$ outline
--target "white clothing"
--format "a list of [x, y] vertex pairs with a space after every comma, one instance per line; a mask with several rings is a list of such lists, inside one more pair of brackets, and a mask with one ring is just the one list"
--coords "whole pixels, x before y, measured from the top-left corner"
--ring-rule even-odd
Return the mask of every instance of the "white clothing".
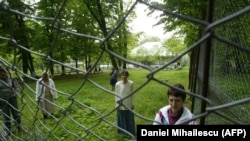
[[50, 92], [55, 100], [56, 99], [58, 98], [57, 93], [54, 82], [50, 77], [49, 80], [49, 86], [48, 86], [45, 84], [44, 83], [41, 77], [36, 83], [36, 100], [37, 102], [40, 98], [40, 101], [43, 101], [45, 98], [45, 88], [48, 87], [50, 88]]
[[[115, 86], [115, 92], [117, 96], [115, 97], [116, 103], [116, 107], [118, 107], [119, 106], [119, 102], [118, 101], [122, 100], [122, 104], [125, 105], [125, 106], [120, 105], [122, 106], [119, 107], [119, 110], [129, 110], [126, 107], [130, 108], [131, 110], [133, 106], [134, 108], [134, 96], [135, 95], [130, 95], [132, 91], [133, 91], [133, 81], [129, 80], [128, 79], [126, 84], [123, 83], [123, 81], [118, 81]], [[127, 97], [129, 95], [131, 96]]]
[[[159, 110], [156, 115], [154, 120], [153, 125], [169, 125], [168, 112], [169, 108], [170, 110], [170, 105], [168, 105], [164, 107]], [[184, 107], [183, 112], [180, 118], [176, 121], [175, 125], [177, 125], [184, 122], [185, 121], [186, 121], [190, 120], [193, 116], [193, 115], [188, 108]], [[187, 122], [188, 125], [195, 125], [196, 123], [196, 121], [194, 120]]]

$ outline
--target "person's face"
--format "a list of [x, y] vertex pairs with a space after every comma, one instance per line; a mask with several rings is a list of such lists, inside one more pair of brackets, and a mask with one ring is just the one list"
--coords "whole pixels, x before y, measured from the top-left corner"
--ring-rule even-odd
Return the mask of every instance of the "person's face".
[[121, 74], [121, 79], [124, 81], [126, 81], [128, 77], [129, 76], [125, 74]]
[[7, 73], [3, 70], [0, 70], [0, 79], [5, 79], [7, 77]]
[[184, 105], [184, 102], [181, 97], [176, 97], [172, 95], [169, 95], [168, 99], [169, 101], [169, 103], [171, 107], [173, 113], [175, 114], [179, 114], [182, 109]]

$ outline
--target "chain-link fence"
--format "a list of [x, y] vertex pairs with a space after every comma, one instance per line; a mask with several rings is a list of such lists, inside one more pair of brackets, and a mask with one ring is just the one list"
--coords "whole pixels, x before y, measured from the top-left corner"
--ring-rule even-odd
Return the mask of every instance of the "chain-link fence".
[[[208, 12], [204, 21], [179, 14], [167, 9], [163, 9], [144, 1], [135, 1], [122, 19], [117, 21], [116, 26], [103, 39], [86, 33], [82, 33], [62, 28], [57, 22], [59, 16], [68, 1], [64, 0], [58, 10], [54, 17], [38, 17], [19, 11], [12, 9], [11, 5], [6, 4], [7, 1], [2, 1], [0, 10], [7, 13], [25, 17], [25, 18], [40, 21], [51, 21], [52, 25], [47, 27], [50, 30], [56, 30], [55, 34], [50, 38], [51, 43], [47, 50], [47, 54], [43, 54], [38, 51], [27, 48], [24, 42], [17, 41], [12, 37], [4, 36], [0, 35], [0, 40], [9, 42], [12, 47], [45, 58], [46, 61], [61, 65], [76, 71], [84, 73], [84, 78], [81, 82], [84, 87], [86, 81], [106, 92], [112, 93], [88, 78], [89, 72], [66, 64], [61, 61], [49, 55], [53, 50], [58, 39], [58, 35], [62, 33], [83, 38], [93, 39], [99, 41], [95, 43], [100, 44], [100, 56], [95, 61], [94, 66], [98, 64], [103, 53], [106, 53], [113, 57], [116, 57], [123, 61], [140, 67], [146, 70], [151, 70], [147, 77], [149, 81], [153, 80], [163, 85], [170, 86], [170, 84], [158, 79], [151, 77], [178, 60], [188, 53], [191, 56], [189, 85], [191, 92], [186, 92], [192, 96], [192, 109], [196, 115], [196, 118], [200, 120], [200, 124], [249, 124], [249, 108], [250, 94], [248, 90], [250, 87], [250, 73], [249, 69], [250, 65], [250, 53], [248, 33], [250, 27], [248, 27], [249, 19], [250, 4], [249, 0], [239, 0], [236, 2], [232, 0], [215, 0], [217, 1], [208, 0], [206, 8]], [[200, 30], [200, 35], [195, 43], [189, 47], [178, 56], [162, 66], [153, 70], [149, 67], [125, 58], [109, 49], [104, 47], [107, 42], [114, 34], [126, 19], [137, 4], [144, 4], [156, 10], [162, 11], [167, 15], [176, 16], [174, 17], [184, 19], [190, 23], [194, 22], [199, 23], [203, 26]], [[27, 129], [27, 134], [21, 136], [13, 134], [12, 138], [15, 140], [48, 140], [52, 138], [59, 141], [67, 135], [79, 140], [85, 140], [90, 135], [96, 140], [116, 140], [114, 135], [104, 135], [95, 131], [96, 128], [102, 128], [107, 129], [104, 133], [108, 134], [109, 127], [118, 128], [113, 122], [105, 117], [109, 114], [113, 113], [116, 108], [112, 109], [107, 113], [102, 113], [100, 109], [94, 109], [90, 106], [77, 98], [77, 90], [72, 94], [65, 92], [60, 92], [61, 95], [68, 96], [68, 100], [73, 103], [65, 109], [62, 105], [57, 105], [65, 117], [55, 120], [53, 128], [48, 129], [45, 123], [37, 118], [38, 110], [33, 110], [32, 106], [26, 103], [27, 100], [35, 106], [33, 97], [24, 92], [20, 97], [23, 103], [20, 111], [28, 110], [30, 115], [22, 115], [25, 119], [31, 121], [32, 128]], [[86, 108], [88, 115], [91, 115], [97, 119], [90, 118], [87, 120], [95, 120], [96, 124], [89, 126], [78, 121], [79, 117], [73, 117], [67, 114], [73, 112], [78, 112], [73, 108], [79, 107]], [[0, 62], [14, 71], [21, 78], [24, 76], [33, 81], [38, 79], [23, 73], [22, 69], [17, 67], [16, 60], [14, 57], [13, 62], [8, 62], [4, 57], [0, 57]], [[23, 86], [29, 91], [35, 93], [29, 84], [21, 79]], [[84, 131], [80, 135], [67, 127], [68, 124], [75, 125], [73, 130]], [[12, 29], [15, 24], [10, 21], [3, 22], [9, 24]], [[62, 136], [54, 134], [54, 131], [60, 131]], [[138, 113], [134, 113], [140, 118], [148, 119], [143, 117]], [[145, 82], [138, 89], [147, 85], [149, 83]], [[128, 139], [137, 139], [132, 134]], [[3, 122], [1, 121], [1, 127], [3, 127]], [[35, 117], [35, 120], [29, 117]], [[29, 132], [30, 129], [35, 132]], [[114, 95], [111, 94], [112, 100]], [[1, 134], [2, 138], [5, 135]], [[9, 32], [13, 35], [12, 31]]]
[[[204, 96], [210, 99], [214, 103], [208, 103], [198, 100], [194, 100], [194, 107], [195, 111], [204, 112], [207, 107], [211, 108], [210, 114], [201, 120], [201, 124], [219, 124], [223, 123], [234, 124], [238, 123], [245, 124], [249, 124], [249, 114], [248, 110], [250, 105], [246, 102], [249, 101], [249, 94], [248, 90], [250, 86], [249, 81], [250, 74], [249, 69], [250, 62], [249, 61], [250, 54], [249, 53], [249, 39], [247, 34], [249, 30], [248, 23], [249, 25], [249, 1], [240, 1], [236, 3], [233, 1], [217, 1], [219, 0], [209, 3], [208, 8], [210, 11], [208, 18], [213, 23], [204, 30], [203, 35], [211, 33], [210, 39], [205, 43], [200, 45], [199, 49], [196, 54], [197, 59], [192, 64], [198, 63], [198, 70], [197, 77], [198, 79], [196, 91], [200, 92]], [[221, 118], [222, 114], [225, 118]], [[201, 107], [196, 105], [202, 105]], [[224, 119], [230, 119], [229, 121]]]

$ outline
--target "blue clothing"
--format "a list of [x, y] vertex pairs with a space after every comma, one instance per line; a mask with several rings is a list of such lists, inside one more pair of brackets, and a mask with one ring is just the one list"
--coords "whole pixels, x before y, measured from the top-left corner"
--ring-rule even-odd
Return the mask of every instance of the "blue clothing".
[[[115, 98], [117, 110], [117, 126], [129, 132], [133, 135], [135, 135], [135, 127], [134, 114], [132, 111], [134, 108], [134, 95], [128, 96], [132, 91], [134, 82], [130, 80], [126, 80], [128, 81], [125, 83], [122, 81], [118, 81], [115, 86], [115, 92], [117, 95]], [[127, 133], [119, 129], [118, 128], [118, 133], [127, 134]]]
[[111, 73], [110, 71], [110, 85], [115, 86], [115, 85], [117, 81], [117, 70], [114, 69], [114, 71], [113, 69]]
[[[135, 135], [135, 125], [134, 116], [133, 112], [132, 112], [129, 110], [117, 110], [117, 114], [118, 124], [117, 122], [118, 127], [119, 127], [127, 131], [128, 132], [129, 132], [133, 135]], [[127, 134], [127, 133], [122, 130], [118, 129], [118, 133]]]
[[116, 82], [117, 82], [117, 79], [110, 79], [110, 85], [115, 86]]

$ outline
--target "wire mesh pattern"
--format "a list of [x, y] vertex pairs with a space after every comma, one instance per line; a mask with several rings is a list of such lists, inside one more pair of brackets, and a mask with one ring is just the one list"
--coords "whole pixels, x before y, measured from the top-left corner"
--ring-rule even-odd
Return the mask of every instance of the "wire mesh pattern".
[[[238, 3], [233, 3], [233, 1], [216, 1], [214, 4], [214, 8], [213, 17], [212, 21], [215, 26], [211, 25], [206, 30], [213, 30], [213, 34], [211, 44], [210, 58], [209, 62], [208, 93], [207, 97], [213, 102], [215, 108], [210, 109], [216, 110], [215, 109], [228, 118], [232, 121], [227, 124], [235, 123], [240, 124], [249, 124], [249, 113], [247, 109], [249, 109], [249, 103], [246, 102], [249, 101], [249, 95], [248, 88], [250, 87], [249, 82], [249, 43], [247, 34], [249, 21], [249, 16], [246, 11], [249, 11], [249, 1], [242, 1]], [[206, 122], [209, 124], [222, 124], [218, 121], [225, 121], [225, 119], [221, 118], [221, 114], [219, 117], [212, 112], [212, 114], [206, 117]], [[199, 60], [199, 66], [203, 66], [205, 53], [208, 53], [202, 47]], [[199, 68], [198, 71], [201, 75], [199, 77], [200, 83], [202, 84], [203, 75], [207, 74], [202, 73], [204, 68]], [[200, 100], [196, 104], [200, 105]], [[201, 109], [195, 108], [199, 111]], [[215, 121], [214, 119], [218, 119]], [[223, 106], [221, 105], [226, 104]]]
[[[196, 115], [194, 119], [206, 118], [206, 124], [221, 124], [222, 122], [213, 119], [215, 118], [222, 120], [229, 124], [249, 124], [250, 118], [249, 106], [250, 96], [249, 90], [250, 86], [250, 52], [248, 31], [250, 31], [249, 20], [250, 2], [246, 0], [239, 0], [237, 3], [232, 0], [215, 1], [213, 21], [212, 23], [191, 17], [179, 14], [167, 9], [163, 9], [149, 2], [138, 0], [133, 2], [127, 12], [122, 19], [118, 20], [115, 27], [104, 37], [93, 36], [86, 33], [73, 31], [63, 27], [63, 23], [58, 20], [68, 1], [62, 0], [61, 5], [54, 17], [40, 17], [25, 13], [12, 8], [2, 0], [1, 5], [1, 11], [22, 16], [26, 18], [39, 21], [50, 22], [49, 30], [56, 30], [55, 34], [51, 40], [51, 46], [49, 46], [45, 53], [30, 49], [20, 42], [11, 37], [5, 37], [0, 34], [0, 41], [8, 41], [11, 46], [14, 50], [19, 49], [42, 58], [48, 62], [52, 62], [55, 64], [61, 65], [84, 74], [82, 78], [78, 80], [79, 87], [75, 86], [73, 92], [58, 90], [59, 95], [65, 98], [64, 105], [56, 105], [63, 116], [58, 117], [51, 115], [53, 120], [49, 121], [44, 121], [39, 118], [39, 111], [34, 100], [34, 96], [28, 94], [35, 93], [33, 86], [21, 78], [24, 76], [35, 82], [37, 78], [28, 75], [24, 73], [17, 63], [17, 57], [13, 62], [9, 62], [3, 57], [0, 58], [0, 62], [12, 70], [21, 79], [20, 84], [22, 88], [19, 98], [21, 99], [20, 109], [21, 113], [29, 113], [29, 115], [22, 114], [22, 119], [30, 122], [29, 126], [24, 126], [25, 134], [20, 135], [12, 133], [12, 140], [71, 140], [121, 140], [124, 138], [118, 139], [116, 135], [109, 134], [110, 131], [118, 128], [114, 120], [110, 117], [117, 109], [93, 108], [90, 103], [84, 101], [78, 97], [80, 95], [79, 91], [91, 87], [97, 92], [102, 91], [109, 96], [111, 100], [103, 99], [110, 103], [114, 98], [115, 94], [89, 78], [90, 72], [98, 65], [100, 60], [105, 53], [117, 58], [130, 64], [136, 65], [150, 72], [146, 75], [147, 80], [134, 90], [132, 94], [136, 94], [137, 91], [149, 84], [150, 80], [171, 88], [171, 84], [153, 76], [159, 72], [169, 66], [185, 55], [197, 51], [197, 59], [193, 59], [191, 66], [198, 62], [198, 67], [193, 67], [197, 70], [197, 74], [190, 74], [197, 77], [197, 82], [189, 85], [194, 88], [191, 92], [187, 92], [193, 99], [193, 110]], [[127, 59], [120, 55], [105, 47], [105, 45], [108, 41], [119, 29], [138, 4], [145, 5], [155, 10], [161, 11], [166, 15], [170, 15], [204, 27], [202, 36], [192, 45], [190, 46], [178, 56], [162, 66], [156, 69], [132, 60]], [[51, 56], [50, 55], [61, 34], [68, 34], [81, 38], [95, 40], [99, 47], [99, 56], [90, 70], [81, 69], [64, 63], [58, 59]], [[205, 43], [211, 38], [211, 44], [209, 54], [209, 73], [204, 73], [205, 65], [205, 60], [204, 56], [206, 56]], [[149, 121], [151, 124], [154, 120], [144, 116], [139, 113], [135, 112], [136, 117]], [[0, 120], [0, 131], [2, 140], [6, 140], [3, 130], [4, 124]], [[204, 85], [208, 88], [208, 96], [202, 95]], [[137, 140], [134, 135], [129, 134], [128, 140]], [[203, 112], [200, 110], [203, 102], [207, 104]], [[208, 84], [204, 83], [205, 77], [203, 76], [208, 76]], [[71, 114], [77, 112], [79, 113], [79, 118]], [[89, 98], [100, 98], [100, 96], [93, 96]], [[12, 21], [5, 21], [13, 26]], [[84, 114], [82, 113], [81, 109], [84, 109]], [[69, 125], [74, 128], [69, 129]], [[101, 133], [97, 132], [102, 129]], [[86, 119], [83, 121], [79, 119]]]

